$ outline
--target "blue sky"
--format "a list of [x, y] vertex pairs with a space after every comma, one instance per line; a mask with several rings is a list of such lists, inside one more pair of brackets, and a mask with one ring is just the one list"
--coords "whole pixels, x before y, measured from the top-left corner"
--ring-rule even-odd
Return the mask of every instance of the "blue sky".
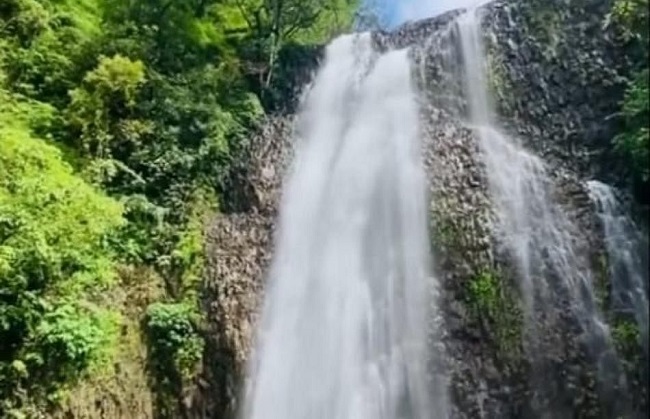
[[452, 9], [469, 6], [478, 1], [474, 0], [362, 0], [364, 5], [368, 6], [372, 6], [384, 17], [387, 24], [393, 27], [409, 20], [415, 20], [433, 16]]

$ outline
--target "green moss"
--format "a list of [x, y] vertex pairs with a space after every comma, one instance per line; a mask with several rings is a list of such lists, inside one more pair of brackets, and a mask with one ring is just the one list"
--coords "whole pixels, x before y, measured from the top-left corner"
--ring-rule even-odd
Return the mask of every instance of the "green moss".
[[505, 83], [505, 76], [503, 73], [502, 68], [496, 61], [496, 56], [493, 54], [488, 54], [487, 66], [488, 80], [488, 88], [493, 97], [498, 97], [502, 94]]
[[612, 328], [611, 334], [618, 351], [625, 356], [638, 352], [640, 337], [640, 332], [637, 325], [633, 322], [629, 320], [618, 320]]
[[497, 316], [499, 308], [500, 298], [499, 294], [500, 292], [498, 280], [494, 274], [490, 272], [482, 272], [469, 283], [469, 298], [473, 305], [478, 311], [487, 315], [493, 318]]
[[[520, 354], [522, 330], [522, 316], [515, 297], [500, 275], [496, 270], [488, 268], [480, 270], [475, 267], [482, 263], [475, 259], [471, 265], [480, 272], [468, 281], [464, 293], [466, 301], [472, 315], [472, 320], [483, 324], [499, 347], [499, 352], [508, 357]], [[432, 209], [431, 218], [431, 235], [433, 242], [433, 246], [452, 267], [456, 263], [463, 263], [467, 257], [467, 249], [474, 244], [464, 242], [470, 235], [460, 220], [453, 220], [445, 209], [456, 205], [450, 198], [439, 197], [436, 201], [436, 207]]]
[[[120, 284], [103, 297], [110, 302], [113, 309], [121, 314], [119, 341], [112, 348], [115, 352], [111, 358], [112, 362], [99, 371], [95, 369], [67, 391], [67, 395], [58, 410], [61, 414], [52, 414], [54, 418], [67, 417], [85, 418], [98, 417], [122, 417], [126, 414], [130, 417], [147, 418], [152, 417], [153, 397], [147, 374], [147, 351], [142, 319], [145, 309], [150, 302], [159, 300], [163, 294], [161, 287], [161, 279], [149, 268], [123, 268], [119, 270]], [[129, 411], [125, 412], [127, 402]]]
[[156, 390], [157, 408], [164, 417], [170, 417], [177, 416], [177, 398], [181, 396], [182, 390], [198, 375], [204, 348], [204, 341], [198, 330], [198, 325], [200, 318], [197, 307], [191, 302], [179, 303], [154, 303], [148, 307], [146, 315], [146, 327], [151, 353], [149, 360], [153, 385]]
[[625, 372], [629, 383], [631, 384], [632, 388], [640, 388], [645, 380], [644, 377], [647, 372], [647, 358], [643, 355], [640, 332], [638, 325], [633, 321], [629, 319], [620, 319], [615, 321], [611, 329], [611, 336]]
[[493, 52], [489, 52], [487, 60], [488, 88], [493, 97], [498, 98], [500, 102], [511, 102], [513, 98], [513, 88], [503, 64], [500, 54]]
[[509, 355], [514, 355], [520, 352], [523, 323], [521, 312], [513, 295], [505, 286], [497, 272], [489, 270], [485, 270], [474, 277], [467, 285], [467, 299], [473, 314], [480, 321], [485, 322], [502, 352]]

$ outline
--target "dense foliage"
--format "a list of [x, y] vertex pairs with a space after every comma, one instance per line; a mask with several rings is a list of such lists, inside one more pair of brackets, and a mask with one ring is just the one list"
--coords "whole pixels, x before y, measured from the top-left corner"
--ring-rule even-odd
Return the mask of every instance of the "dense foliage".
[[74, 174], [72, 168], [63, 159], [59, 149], [31, 135], [28, 122], [21, 120], [24, 115], [34, 117], [47, 110], [28, 104], [17, 102], [3, 91], [0, 126], [0, 250], [0, 384], [0, 394], [3, 400], [2, 408], [10, 411], [21, 405], [24, 397], [57, 397], [60, 389], [102, 360], [115, 337], [117, 317], [99, 305], [101, 291], [112, 284], [115, 279], [113, 268], [113, 253], [105, 241], [108, 235], [123, 224], [122, 206]]
[[616, 0], [609, 19], [617, 25], [618, 31], [622, 40], [629, 46], [635, 66], [635, 71], [630, 80], [622, 108], [622, 114], [624, 121], [624, 129], [615, 139], [616, 148], [630, 163], [634, 180], [643, 189], [647, 189], [650, 182], [650, 79], [650, 74], [648, 66], [649, 52], [650, 11], [648, 0]]
[[108, 300], [112, 289], [126, 286], [119, 273], [124, 266], [153, 268], [165, 287], [164, 299], [149, 306], [141, 320], [149, 337], [151, 371], [169, 384], [163, 391], [179, 391], [178, 385], [192, 378], [203, 349], [196, 289], [202, 271], [202, 234], [205, 217], [218, 209], [228, 173], [254, 127], [266, 111], [264, 97], [273, 97], [280, 57], [292, 48], [309, 48], [349, 26], [356, 3], [349, 0], [0, 0], [0, 401], [0, 416], [34, 417], [63, 400], [66, 390], [90, 375], [104, 374], [116, 345], [122, 309]]

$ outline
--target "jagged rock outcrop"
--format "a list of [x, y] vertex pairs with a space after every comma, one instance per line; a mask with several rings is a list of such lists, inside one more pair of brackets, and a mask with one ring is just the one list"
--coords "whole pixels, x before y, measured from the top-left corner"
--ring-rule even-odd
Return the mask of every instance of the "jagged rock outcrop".
[[[615, 401], [624, 397], [620, 389], [599, 389], [596, 378], [598, 357], [589, 353], [579, 339], [579, 327], [560, 297], [549, 312], [535, 314], [543, 333], [538, 341], [527, 341], [514, 264], [496, 233], [497, 218], [489, 196], [485, 165], [481, 161], [478, 140], [464, 122], [466, 110], [458, 69], [461, 63], [453, 20], [463, 11], [454, 11], [434, 18], [408, 24], [393, 33], [378, 33], [373, 37], [378, 50], [411, 46], [415, 72], [422, 94], [423, 150], [431, 197], [431, 230], [437, 276], [442, 283], [442, 297], [451, 388], [456, 418], [547, 418], [539, 411], [554, 411], [554, 418], [609, 418], [619, 411]], [[608, 1], [588, 0], [573, 3], [514, 0], [510, 2], [496, 1], [484, 7], [484, 27], [489, 58], [491, 88], [496, 99], [500, 122], [510, 134], [515, 135], [550, 164], [554, 197], [575, 227], [579, 260], [602, 283], [605, 279], [602, 238], [583, 181], [597, 175], [614, 184], [622, 172], [610, 163], [611, 139], [618, 126], [615, 116], [624, 92], [624, 80], [628, 67], [625, 56], [608, 31], [600, 30], [610, 5]], [[206, 248], [209, 258], [204, 297], [210, 328], [204, 394], [212, 402], [202, 408], [201, 417], [231, 418], [235, 410], [264, 287], [265, 271], [272, 255], [272, 239], [280, 193], [280, 186], [291, 151], [291, 118], [272, 119], [251, 143], [243, 170], [232, 183], [242, 192], [236, 212], [220, 215], [209, 228]], [[647, 407], [647, 382], [627, 388], [628, 418]], [[487, 284], [495, 292], [489, 308], [471, 292], [474, 283]]]

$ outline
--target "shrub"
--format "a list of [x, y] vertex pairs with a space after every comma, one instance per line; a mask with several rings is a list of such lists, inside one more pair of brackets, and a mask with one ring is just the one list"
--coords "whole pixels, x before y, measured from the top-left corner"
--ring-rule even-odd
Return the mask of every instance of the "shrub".
[[199, 317], [194, 307], [189, 303], [155, 303], [148, 307], [146, 324], [153, 353], [154, 369], [170, 381], [190, 379], [196, 371], [198, 361], [202, 358], [203, 341], [198, 333], [197, 324]]
[[615, 146], [617, 150], [630, 159], [634, 175], [643, 182], [650, 182], [650, 169], [647, 164], [650, 159], [650, 95], [649, 80], [650, 74], [647, 68], [635, 74], [625, 94], [622, 111], [624, 118], [624, 131], [615, 137]]

